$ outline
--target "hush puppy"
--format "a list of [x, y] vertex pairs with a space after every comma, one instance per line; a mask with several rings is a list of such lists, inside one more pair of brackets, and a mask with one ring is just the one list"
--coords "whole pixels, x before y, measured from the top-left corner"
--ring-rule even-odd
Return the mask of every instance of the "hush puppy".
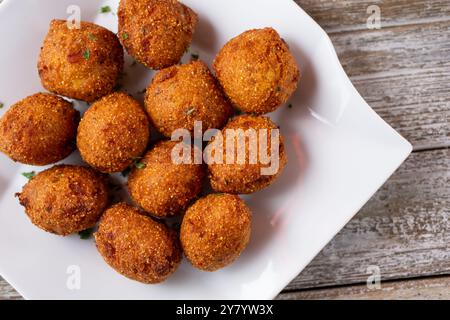
[[203, 62], [197, 61], [191, 63], [179, 66], [173, 66], [165, 69], [156, 74], [146, 93], [145, 103], [146, 109], [156, 129], [166, 137], [171, 137], [173, 131], [181, 128], [186, 129], [193, 133], [194, 129], [194, 121], [201, 121], [203, 132], [211, 128], [221, 129], [233, 113], [233, 109], [231, 105], [224, 95], [217, 81]]
[[178, 63], [190, 44], [198, 21], [198, 17], [194, 11], [176, 0], [121, 0], [118, 8], [119, 30], [119, 37], [127, 52], [137, 60], [149, 68], [154, 69], [161, 69]]
[[289, 50], [288, 46], [275, 30], [271, 28], [248, 30], [231, 40], [224, 46], [215, 59], [214, 66], [217, 76], [227, 95], [238, 108], [247, 113], [258, 114], [265, 114], [273, 111], [286, 102], [296, 89], [300, 77], [300, 73], [293, 55]]
[[40, 173], [29, 181], [23, 188], [22, 193], [17, 194], [21, 205], [25, 207], [25, 211], [33, 224], [42, 229], [48, 232], [63, 236], [82, 231], [92, 227], [96, 224], [108, 203], [108, 199], [107, 184], [104, 176], [90, 168], [78, 166], [64, 165], [59, 165], [51, 168]]
[[75, 150], [75, 142], [77, 127], [79, 122], [80, 116], [78, 111], [74, 109], [71, 103], [55, 95], [44, 93], [37, 93], [22, 100], [13, 105], [4, 115], [0, 120], [0, 151], [9, 156], [12, 160], [31, 165], [47, 165], [56, 162], [65, 158]]
[[115, 34], [104, 28], [89, 22], [80, 22], [80, 29], [68, 28], [66, 21], [62, 20], [51, 20], [50, 28], [42, 46], [38, 63], [38, 71], [43, 86], [49, 91], [75, 99], [92, 102], [103, 96], [112, 92], [123, 68], [124, 59], [121, 45]]
[[104, 214], [100, 222], [98, 231], [95, 234], [95, 239], [98, 250], [107, 264], [121, 274], [131, 279], [144, 283], [153, 284], [162, 282], [175, 272], [182, 258], [182, 252], [177, 234], [161, 223], [155, 221], [151, 218], [143, 215], [143, 213], [137, 209], [124, 203], [119, 203], [108, 209]]
[[146, 211], [157, 217], [163, 217], [172, 216], [185, 210], [191, 201], [201, 192], [203, 179], [206, 174], [206, 167], [202, 164], [175, 164], [172, 160], [171, 154], [173, 149], [179, 143], [174, 141], [166, 141], [158, 143], [152, 150], [150, 150], [140, 162], [145, 168], [134, 168], [129, 176], [128, 187], [133, 200]]
[[[223, 192], [235, 194], [247, 194], [255, 192], [268, 186], [274, 182], [282, 172], [286, 165], [287, 161], [287, 157], [284, 146], [284, 140], [276, 124], [272, 122], [268, 117], [260, 116], [242, 115], [231, 120], [222, 130], [223, 141], [214, 138], [208, 145], [209, 152], [206, 152], [208, 162], [209, 176], [212, 188], [218, 192]], [[216, 157], [223, 153], [221, 157]]]
[[206, 271], [215, 271], [224, 267], [236, 260], [246, 247], [250, 239], [251, 229], [252, 214], [250, 210], [243, 201], [237, 195], [223, 194], [210, 194], [194, 203], [187, 211], [183, 219], [181, 227], [181, 241], [184, 252], [187, 258], [192, 264], [196, 268]]
[[149, 140], [150, 133], [149, 122], [146, 113], [137, 101], [125, 93], [115, 92], [94, 103], [86, 112], [81, 120], [78, 130], [77, 141], [77, 146], [84, 161], [101, 172], [110, 173], [122, 171], [131, 165], [145, 150]]

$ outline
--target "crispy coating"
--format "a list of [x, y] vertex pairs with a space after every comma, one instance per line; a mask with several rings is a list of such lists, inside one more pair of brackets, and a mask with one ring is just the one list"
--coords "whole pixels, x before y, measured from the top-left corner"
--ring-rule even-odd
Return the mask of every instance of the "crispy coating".
[[176, 233], [163, 224], [143, 215], [143, 212], [131, 206], [124, 203], [119, 203], [108, 209], [104, 214], [100, 222], [98, 231], [94, 234], [98, 250], [106, 262], [119, 273], [131, 279], [144, 283], [153, 284], [162, 282], [175, 272], [182, 259], [182, 252], [178, 237]]
[[[223, 140], [223, 147], [218, 147], [215, 149], [223, 151], [223, 163], [219, 164], [208, 164], [209, 176], [212, 188], [216, 191], [237, 194], [247, 194], [255, 192], [267, 187], [277, 179], [284, 169], [287, 163], [287, 157], [284, 146], [284, 140], [280, 132], [279, 134], [279, 146], [278, 169], [274, 174], [268, 175], [263, 175], [260, 168], [267, 168], [271, 166], [262, 161], [260, 147], [266, 146], [265, 154], [270, 158], [272, 154], [271, 147], [271, 139], [272, 135], [271, 130], [278, 129], [277, 125], [268, 118], [263, 116], [242, 115], [231, 120], [222, 130]], [[257, 135], [254, 145], [257, 145], [258, 154], [256, 163], [250, 162], [250, 139], [245, 136], [245, 161], [241, 164], [237, 162], [239, 150], [238, 138], [234, 137], [231, 141], [234, 143], [227, 144], [226, 135], [227, 129], [237, 130], [242, 129], [244, 133], [248, 129], [254, 129]], [[264, 128], [267, 135], [267, 141], [265, 145], [261, 142], [259, 131]], [[234, 163], [227, 163], [227, 148], [230, 154], [234, 154]], [[216, 155], [214, 149], [211, 153], [213, 158]], [[213, 139], [209, 145], [213, 144], [217, 140]]]
[[80, 22], [80, 29], [69, 29], [65, 20], [52, 20], [41, 50], [38, 63], [38, 70], [42, 84], [49, 91], [72, 98], [92, 102], [105, 95], [111, 93], [123, 68], [124, 59], [122, 46], [114, 33], [100, 26], [87, 22]]
[[243, 200], [241, 200], [238, 196], [229, 194], [211, 194], [195, 202], [187, 211], [182, 222], [181, 231], [181, 241], [184, 252], [186, 256], [193, 266], [204, 271], [215, 271], [228, 265], [235, 261], [244, 250], [249, 242], [251, 230], [252, 213]]
[[119, 30], [119, 38], [129, 54], [147, 67], [153, 69], [161, 69], [178, 63], [191, 42], [198, 20], [196, 13], [188, 7], [176, 0], [121, 0], [118, 8]]
[[217, 76], [225, 92], [235, 105], [246, 113], [261, 114], [272, 112], [285, 103], [296, 89], [300, 77], [300, 73], [295, 60], [287, 45], [274, 29], [266, 28], [247, 31], [231, 40], [224, 46], [215, 59], [214, 66]]
[[29, 181], [23, 188], [22, 193], [16, 194], [19, 198], [20, 204], [25, 207], [26, 213], [32, 222], [34, 224], [45, 231], [64, 236], [93, 227], [99, 219], [101, 215], [108, 205], [108, 197], [106, 177], [90, 168], [78, 166], [64, 165], [58, 165], [40, 173]]
[[195, 199], [202, 189], [203, 180], [206, 174], [206, 167], [202, 164], [177, 164], [173, 163], [171, 156], [172, 151], [179, 142], [171, 141], [164, 141], [159, 143], [150, 151], [145, 156], [140, 162], [146, 166], [142, 169], [134, 168], [131, 173], [128, 182], [128, 186], [132, 199], [145, 210], [153, 215], [161, 217], [173, 216], [185, 210], [191, 201]]
[[167, 137], [171, 137], [173, 131], [181, 128], [188, 129], [192, 134], [194, 130], [194, 121], [202, 121], [202, 127], [203, 131], [212, 128], [221, 129], [234, 112], [233, 108], [223, 93], [217, 81], [203, 62], [197, 61], [193, 61], [188, 64], [177, 66], [173, 66], [162, 70], [156, 74], [146, 92], [145, 107], [153, 123], [158, 131]]
[[9, 156], [12, 160], [31, 165], [45, 165], [54, 163], [65, 158], [75, 150], [75, 142], [77, 127], [79, 122], [80, 116], [78, 111], [74, 109], [71, 103], [57, 96], [46, 93], [37, 93], [22, 100], [13, 105], [4, 115], [0, 120], [0, 151]]
[[102, 172], [109, 173], [122, 171], [131, 165], [145, 150], [149, 140], [150, 134], [149, 121], [145, 112], [138, 102], [130, 96], [124, 93], [119, 92], [115, 92], [94, 103], [87, 111], [81, 120], [78, 130], [77, 141], [77, 145], [83, 160], [93, 167]]

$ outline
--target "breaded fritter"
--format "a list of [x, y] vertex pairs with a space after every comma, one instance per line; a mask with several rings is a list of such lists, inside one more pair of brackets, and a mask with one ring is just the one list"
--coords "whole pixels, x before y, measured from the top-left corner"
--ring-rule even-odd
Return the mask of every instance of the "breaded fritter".
[[156, 129], [166, 137], [171, 137], [173, 131], [177, 129], [186, 129], [193, 133], [194, 129], [194, 121], [201, 121], [203, 132], [211, 128], [221, 129], [234, 112], [233, 108], [223, 93], [217, 81], [203, 62], [197, 61], [193, 61], [188, 64], [170, 67], [160, 71], [156, 74], [146, 92], [145, 105], [148, 113]]
[[92, 102], [107, 94], [112, 92], [123, 69], [124, 58], [122, 46], [114, 33], [102, 27], [92, 23], [82, 21], [79, 29], [69, 29], [65, 20], [51, 20], [50, 28], [42, 46], [38, 63], [38, 69], [42, 84], [49, 91], [75, 99]]
[[[271, 121], [268, 117], [260, 116], [243, 115], [233, 119], [222, 129], [223, 143], [223, 148], [218, 147], [217, 150], [223, 150], [223, 159], [222, 163], [208, 164], [210, 182], [213, 189], [218, 192], [223, 192], [235, 194], [249, 194], [260, 190], [272, 184], [280, 175], [284, 169], [287, 163], [287, 157], [284, 146], [284, 139], [278, 131], [279, 147], [278, 152], [279, 158], [272, 151], [271, 143], [272, 131], [278, 129], [277, 125]], [[266, 164], [261, 157], [261, 152], [269, 158], [273, 156], [275, 161], [278, 160], [278, 166], [273, 166], [273, 174], [263, 175], [261, 169], [270, 167], [272, 162]], [[226, 144], [227, 130], [234, 132], [238, 135], [230, 138], [233, 143]], [[256, 135], [255, 141], [248, 139], [252, 135], [245, 136], [247, 129], [253, 129]], [[256, 157], [252, 164], [249, 140], [255, 148]], [[245, 150], [239, 149], [239, 136], [245, 137]], [[261, 130], [267, 133], [267, 141], [264, 145], [260, 139], [261, 135]], [[234, 160], [227, 164], [227, 149], [229, 149], [229, 154], [234, 154]], [[239, 151], [244, 152], [245, 157], [242, 163], [238, 162]], [[213, 139], [208, 146], [217, 142]], [[212, 157], [215, 157], [215, 152], [212, 148]], [[267, 150], [260, 151], [263, 146]], [[242, 129], [242, 133], [238, 132]]]
[[166, 141], [157, 143], [145, 156], [140, 162], [145, 168], [134, 168], [131, 173], [128, 182], [128, 186], [132, 199], [146, 211], [155, 216], [162, 217], [172, 216], [182, 212], [186, 209], [190, 202], [195, 199], [202, 189], [203, 179], [206, 175], [206, 167], [202, 164], [175, 164], [172, 160], [171, 156], [173, 148], [179, 143], [172, 141]]
[[187, 211], [183, 219], [181, 229], [181, 241], [184, 252], [186, 256], [193, 266], [204, 271], [215, 271], [224, 267], [236, 260], [246, 247], [249, 241], [251, 233], [251, 228], [252, 214], [250, 210], [243, 201], [237, 195], [223, 194], [210, 194], [194, 203]]
[[93, 227], [99, 219], [108, 204], [108, 197], [106, 177], [90, 168], [78, 166], [64, 165], [59, 165], [51, 168], [40, 173], [31, 179], [23, 188], [22, 193], [16, 194], [19, 198], [20, 204], [25, 207], [26, 213], [32, 222], [34, 224], [45, 231], [64, 236]]
[[214, 63], [215, 72], [226, 94], [238, 108], [247, 113], [258, 114], [265, 114], [273, 111], [286, 102], [296, 89], [300, 77], [300, 73], [293, 55], [289, 50], [288, 46], [275, 30], [271, 28], [248, 30], [229, 41], [222, 49], [217, 56]]
[[81, 120], [78, 130], [77, 141], [77, 145], [83, 160], [93, 167], [102, 172], [109, 173], [122, 171], [131, 165], [146, 149], [150, 135], [149, 121], [145, 112], [138, 102], [130, 96], [124, 93], [119, 92], [115, 92], [94, 103], [86, 112]]
[[94, 234], [98, 250], [106, 262], [119, 273], [131, 279], [144, 283], [153, 284], [162, 282], [175, 272], [182, 258], [182, 252], [177, 234], [161, 223], [155, 221], [151, 218], [143, 215], [143, 213], [137, 209], [124, 203], [119, 203], [108, 209], [104, 214], [100, 222], [98, 231]]
[[0, 151], [9, 156], [12, 160], [31, 165], [47, 165], [56, 162], [65, 158], [75, 150], [75, 142], [77, 127], [79, 122], [80, 116], [78, 111], [74, 109], [71, 103], [55, 95], [44, 93], [37, 93], [22, 100], [13, 105], [3, 116], [0, 120]]
[[178, 63], [190, 44], [198, 21], [197, 15], [190, 8], [176, 0], [121, 0], [118, 8], [119, 28], [119, 37], [127, 52], [137, 60], [147, 67], [153, 69], [161, 69]]

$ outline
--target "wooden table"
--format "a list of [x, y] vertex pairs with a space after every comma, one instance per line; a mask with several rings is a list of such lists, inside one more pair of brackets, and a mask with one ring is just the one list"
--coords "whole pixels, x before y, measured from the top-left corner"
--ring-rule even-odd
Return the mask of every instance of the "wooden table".
[[[293, 299], [418, 298], [439, 298], [450, 299], [450, 49], [450, 0], [296, 0], [330, 35], [344, 68], [358, 90], [376, 112], [414, 145], [414, 152], [404, 164], [358, 214], [315, 259], [280, 295], [279, 299]], [[366, 23], [368, 16], [367, 7], [375, 4], [381, 8], [381, 29], [368, 29]], [[381, 274], [381, 289], [371, 289], [366, 285], [369, 266], [379, 266]], [[20, 295], [0, 278], [0, 299], [20, 299]]]

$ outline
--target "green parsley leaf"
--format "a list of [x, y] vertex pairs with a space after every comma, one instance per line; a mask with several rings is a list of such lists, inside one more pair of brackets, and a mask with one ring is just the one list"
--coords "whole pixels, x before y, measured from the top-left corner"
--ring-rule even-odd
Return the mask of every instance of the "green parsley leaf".
[[146, 166], [145, 164], [139, 161], [136, 161], [134, 164], [136, 168], [140, 169], [144, 169]]
[[90, 57], [90, 51], [88, 48], [83, 54], [83, 58], [86, 60], [88, 60]]
[[92, 33], [88, 33], [88, 38], [95, 41], [97, 39]]
[[32, 172], [26, 172], [22, 173], [22, 177], [23, 176], [30, 180], [31, 179], [36, 175], [35, 171], [30, 171]]
[[124, 32], [122, 35], [122, 38], [125, 40], [129, 38], [129, 37], [128, 33]]
[[89, 239], [91, 236], [94, 230], [94, 228], [90, 228], [79, 232], [80, 239], [85, 240]]
[[100, 12], [102, 13], [106, 13], [111, 12], [111, 10], [110, 6], [103, 6], [102, 8], [101, 6]]
[[4, 107], [4, 103], [1, 103], [0, 101], [0, 109]]

